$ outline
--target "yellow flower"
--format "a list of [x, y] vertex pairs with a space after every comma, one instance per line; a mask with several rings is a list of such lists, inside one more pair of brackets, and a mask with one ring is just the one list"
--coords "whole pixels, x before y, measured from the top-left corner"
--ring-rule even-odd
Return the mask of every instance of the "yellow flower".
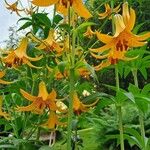
[[61, 48], [59, 43], [57, 42], [56, 42], [54, 34], [54, 30], [50, 30], [47, 38], [43, 40], [41, 40], [37, 38], [30, 34], [28, 34], [28, 38], [29, 37], [34, 41], [40, 44], [38, 45], [40, 46], [36, 46], [36, 48], [41, 49], [47, 51], [56, 51], [57, 54], [62, 53], [63, 49]]
[[93, 17], [92, 16], [88, 10], [87, 10], [83, 4], [82, 0], [33, 0], [32, 3], [38, 6], [45, 6], [43, 7], [49, 6], [55, 4], [56, 4], [56, 10], [66, 16], [67, 14], [68, 16], [68, 9], [70, 5], [76, 13], [80, 16], [86, 19], [91, 18], [89, 17]]
[[27, 15], [31, 15], [32, 17], [32, 14], [36, 13], [38, 11], [38, 7], [34, 6], [34, 8], [31, 4], [31, 7], [30, 5], [28, 9], [27, 7], [24, 11]]
[[73, 106], [74, 112], [78, 115], [79, 115], [83, 112], [84, 112], [88, 111], [89, 107], [93, 107], [91, 106], [97, 105], [95, 104], [99, 101], [97, 99], [94, 103], [87, 105], [83, 104], [78, 97], [77, 93], [75, 91], [73, 98]]
[[109, 20], [111, 18], [111, 14], [114, 13], [118, 13], [120, 10], [120, 6], [119, 4], [116, 8], [115, 7], [112, 11], [110, 6], [109, 5], [109, 4], [106, 3], [105, 6], [105, 11], [106, 12], [97, 14], [100, 16], [99, 19], [103, 19], [107, 17], [109, 17]]
[[95, 32], [92, 31], [90, 26], [86, 28], [88, 29], [87, 30], [83, 35], [89, 38], [92, 38], [95, 33]]
[[[126, 60], [128, 61], [136, 58], [129, 58], [125, 57], [126, 51], [131, 48], [135, 47], [139, 47], [144, 45], [148, 42], [145, 41], [150, 37], [150, 32], [147, 33], [142, 35], [136, 35], [131, 32], [134, 26], [135, 22], [135, 16], [136, 18], [135, 12], [131, 7], [129, 12], [128, 8], [128, 4], [127, 2], [123, 4], [123, 15], [116, 14], [114, 17], [115, 26], [116, 28], [114, 36], [109, 36], [111, 35], [104, 34], [97, 32], [96, 33], [97, 36], [99, 40], [103, 42], [105, 45], [99, 48], [95, 49], [90, 49], [92, 56], [98, 59], [105, 59], [99, 65], [94, 68], [97, 70], [98, 70], [104, 67], [106, 67], [112, 64], [116, 64], [118, 61], [119, 60]], [[94, 53], [99, 53], [97, 54]]]
[[59, 122], [58, 116], [55, 111], [50, 111], [49, 116], [49, 118], [47, 122], [40, 126], [45, 127], [49, 129], [55, 129], [57, 125], [62, 126], [66, 125], [67, 124], [63, 122]]
[[0, 71], [0, 80], [0, 84], [11, 84], [12, 82], [5, 81], [1, 79], [2, 78], [5, 76], [5, 72], [4, 71]]
[[19, 12], [22, 11], [24, 11], [24, 9], [20, 9], [16, 8], [18, 7], [18, 0], [12, 4], [10, 4], [5, 0], [5, 2], [7, 6], [6, 8], [9, 10], [13, 11], [11, 12], [16, 12], [17, 15], [20, 16]]
[[26, 64], [30, 66], [31, 67], [36, 68], [40, 68], [38, 67], [37, 67], [31, 64], [30, 61], [36, 61], [40, 60], [43, 56], [42, 55], [39, 57], [34, 58], [27, 56], [26, 51], [28, 44], [28, 40], [25, 36], [25, 38], [23, 38], [21, 42], [19, 47], [15, 50], [13, 50], [13, 49], [9, 51], [8, 55], [6, 57], [2, 58], [2, 61], [7, 65], [5, 66], [12, 67], [17, 67], [23, 64]]
[[2, 103], [3, 99], [1, 95], [0, 97], [0, 116], [4, 117], [7, 121], [8, 120], [10, 119], [10, 115], [7, 113], [2, 111]]
[[48, 94], [45, 83], [43, 81], [39, 83], [39, 91], [38, 96], [33, 96], [30, 94], [21, 89], [20, 91], [23, 96], [28, 100], [32, 102], [31, 104], [27, 106], [19, 107], [18, 106], [17, 111], [31, 111], [38, 114], [42, 114], [45, 108], [48, 108], [53, 111], [59, 110], [57, 111], [62, 111], [61, 108], [56, 105], [56, 97], [57, 95], [54, 89]]

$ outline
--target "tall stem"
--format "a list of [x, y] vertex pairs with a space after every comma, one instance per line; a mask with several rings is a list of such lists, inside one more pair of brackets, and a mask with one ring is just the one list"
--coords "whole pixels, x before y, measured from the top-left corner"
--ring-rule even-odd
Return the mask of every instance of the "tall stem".
[[[120, 146], [121, 150], [124, 150], [124, 143], [123, 128], [122, 113], [122, 107], [123, 106], [119, 105], [117, 107], [118, 118], [118, 122], [120, 135]], [[115, 72], [116, 82], [116, 86], [118, 92], [120, 88], [119, 85], [119, 77], [118, 68], [116, 64], [115, 68]]]
[[[120, 146], [121, 150], [124, 150], [124, 143], [123, 128], [122, 113], [122, 106], [121, 105], [117, 105], [116, 110], [117, 108], [118, 118], [118, 122], [119, 130], [120, 134], [119, 132], [120, 136]], [[120, 89], [119, 82], [119, 77], [118, 68], [116, 64], [115, 68], [115, 72], [116, 84], [117, 91], [121, 90]], [[112, 14], [112, 32], [114, 35], [115, 31], [115, 27], [114, 18], [114, 14]], [[113, 12], [114, 4], [114, 0], [111, 0], [111, 9]]]
[[[73, 23], [73, 28], [72, 39], [71, 36], [71, 32], [69, 32], [69, 41], [70, 61], [69, 59], [70, 67], [70, 71], [69, 69], [70, 74], [69, 79], [70, 77], [70, 92], [69, 97], [70, 95], [69, 105], [68, 120], [67, 138], [67, 150], [72, 150], [72, 128], [73, 112], [73, 98], [75, 90], [75, 84], [74, 73], [75, 69], [74, 71], [75, 55], [75, 49], [76, 37], [76, 33], [74, 31], [75, 27]], [[68, 15], [69, 25], [71, 28], [71, 19], [70, 10], [70, 6], [69, 7], [69, 11]], [[72, 16], [73, 15], [72, 17], [74, 17], [74, 12], [73, 12]], [[69, 3], [68, 1], [68, 5], [71, 5]], [[71, 48], [71, 44], [72, 42], [72, 46]]]
[[[140, 127], [141, 135], [143, 139], [145, 138], [145, 134], [144, 123], [144, 117], [142, 112], [138, 109], [139, 113], [139, 119]], [[137, 69], [133, 69], [135, 70], [132, 70], [132, 73], [134, 80], [135, 87], [136, 85], [138, 88], [138, 80], [137, 73]]]

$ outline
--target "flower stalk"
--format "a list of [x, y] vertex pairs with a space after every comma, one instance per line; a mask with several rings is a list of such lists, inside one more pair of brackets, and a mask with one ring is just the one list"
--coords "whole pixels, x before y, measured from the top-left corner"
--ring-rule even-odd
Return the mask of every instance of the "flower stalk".
[[[117, 111], [118, 115], [118, 124], [119, 128], [120, 140], [120, 146], [121, 150], [124, 150], [124, 143], [123, 128], [122, 113], [122, 106], [120, 105], [118, 106], [116, 106]], [[120, 89], [119, 80], [119, 76], [118, 67], [119, 66], [115, 65], [115, 72], [116, 84], [116, 88], [118, 92]], [[112, 14], [112, 32], [114, 35], [115, 31], [115, 25], [114, 18], [114, 14]], [[115, 1], [111, 0], [111, 7], [112, 11], [114, 7], [114, 2]]]
[[[73, 22], [73, 28], [72, 39], [71, 36], [71, 32], [69, 32], [69, 48], [71, 53], [70, 54], [70, 61], [69, 59], [70, 67], [69, 74], [71, 75], [69, 76], [70, 82], [70, 89], [69, 98], [70, 96], [69, 103], [68, 118], [67, 138], [67, 150], [71, 150], [72, 148], [72, 129], [73, 113], [73, 101], [75, 89], [74, 84], [75, 86], [74, 72], [75, 72], [74, 68], [75, 58], [75, 47], [76, 35], [74, 29], [75, 31], [75, 27]], [[70, 28], [71, 26], [71, 17], [75, 17], [74, 16], [74, 12], [72, 12], [72, 16], [71, 15], [71, 8], [69, 5], [68, 17], [69, 23]], [[72, 46], [71, 48], [71, 44], [72, 42]]]
[[[142, 112], [138, 109], [139, 113], [139, 117], [140, 129], [142, 138], [145, 139], [145, 135], [144, 122], [144, 117]], [[134, 79], [134, 83], [136, 87], [139, 87], [138, 83], [137, 70], [138, 69], [134, 69], [133, 68], [132, 73]]]

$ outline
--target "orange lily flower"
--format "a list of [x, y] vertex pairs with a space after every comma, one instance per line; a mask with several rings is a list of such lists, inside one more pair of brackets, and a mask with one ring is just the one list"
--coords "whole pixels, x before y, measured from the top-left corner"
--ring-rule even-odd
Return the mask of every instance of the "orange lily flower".
[[87, 26], [87, 31], [83, 34], [85, 37], [92, 38], [95, 33], [95, 32], [92, 31], [90, 25], [88, 28]]
[[30, 7], [25, 9], [25, 13], [28, 15], [31, 15], [32, 17], [32, 14], [38, 11], [38, 7], [34, 6], [33, 8], [32, 4]]
[[22, 11], [24, 11], [24, 9], [20, 9], [16, 8], [18, 7], [18, 0], [12, 4], [10, 4], [5, 0], [5, 2], [7, 6], [6, 8], [9, 10], [13, 11], [11, 12], [16, 12], [17, 15], [20, 16], [19, 12]]
[[27, 35], [34, 41], [38, 43], [40, 43], [40, 45], [38, 46], [36, 46], [36, 48], [48, 51], [56, 51], [57, 53], [61, 53], [63, 50], [60, 46], [58, 42], [56, 42], [54, 34], [54, 30], [50, 30], [47, 38], [43, 40], [41, 40], [37, 38], [30, 34]]
[[7, 121], [8, 120], [10, 119], [10, 115], [7, 113], [2, 111], [2, 103], [3, 99], [1, 95], [0, 97], [0, 116], [4, 117]]
[[95, 104], [99, 101], [97, 99], [94, 103], [87, 105], [83, 104], [78, 97], [77, 93], [75, 91], [73, 98], [73, 106], [74, 112], [78, 115], [79, 115], [83, 112], [85, 112], [89, 110], [89, 107], [91, 107], [95, 105], [97, 105]]
[[12, 82], [5, 81], [1, 79], [2, 78], [5, 76], [5, 72], [4, 71], [0, 71], [0, 80], [0, 84], [11, 84]]
[[3, 58], [2, 57], [2, 61], [7, 65], [5, 66], [12, 67], [17, 67], [23, 64], [26, 64], [30, 66], [31, 67], [36, 68], [40, 68], [38, 67], [37, 67], [31, 64], [30, 61], [36, 61], [40, 60], [43, 56], [42, 55], [39, 57], [34, 58], [27, 56], [26, 51], [28, 44], [28, 40], [25, 36], [25, 38], [23, 38], [21, 42], [19, 47], [15, 50], [10, 50], [7, 56]]
[[[112, 36], [96, 32], [96, 34], [99, 40], [106, 44], [106, 45], [96, 49], [90, 49], [92, 56], [98, 59], [106, 59], [102, 61], [103, 62], [94, 68], [97, 70], [99, 70], [112, 64], [116, 64], [118, 61], [119, 60], [127, 60], [136, 59], [134, 58], [129, 58], [125, 57], [126, 51], [131, 48], [135, 47], [139, 47], [143, 46], [147, 43], [146, 40], [147, 39], [150, 37], [150, 32], [147, 33], [143, 35], [136, 35], [131, 32], [134, 26], [135, 22], [135, 16], [136, 18], [135, 12], [131, 7], [129, 12], [128, 8], [128, 4], [127, 2], [123, 4], [123, 15], [116, 14], [114, 17], [114, 19], [116, 30], [114, 36]], [[98, 55], [97, 55], [93, 53], [98, 53]]]
[[23, 96], [23, 97], [32, 102], [31, 104], [27, 106], [19, 107], [18, 106], [17, 111], [31, 111], [38, 114], [42, 114], [44, 110], [46, 107], [53, 111], [56, 111], [57, 110], [61, 112], [62, 111], [61, 108], [56, 105], [56, 97], [57, 95], [54, 89], [48, 94], [45, 83], [43, 81], [39, 83], [39, 91], [38, 96], [33, 96], [30, 94], [21, 89], [20, 91]]
[[86, 19], [91, 18], [89, 17], [93, 17], [92, 16], [88, 10], [87, 10], [83, 4], [82, 0], [34, 0], [31, 2], [35, 5], [40, 6], [45, 6], [43, 7], [49, 6], [55, 4], [56, 4], [56, 10], [66, 16], [68, 15], [68, 9], [70, 5], [76, 13], [80, 16]]
[[49, 116], [49, 118], [47, 122], [40, 126], [45, 127], [49, 129], [55, 129], [57, 125], [62, 126], [66, 125], [67, 124], [63, 122], [59, 122], [58, 116], [55, 111], [50, 111]]
[[106, 3], [105, 6], [105, 11], [106, 12], [97, 14], [100, 16], [99, 19], [103, 19], [107, 17], [109, 17], [109, 20], [111, 18], [111, 14], [114, 13], [118, 13], [120, 10], [120, 5], [119, 5], [115, 8], [112, 10], [110, 6], [108, 6], [110, 5]]

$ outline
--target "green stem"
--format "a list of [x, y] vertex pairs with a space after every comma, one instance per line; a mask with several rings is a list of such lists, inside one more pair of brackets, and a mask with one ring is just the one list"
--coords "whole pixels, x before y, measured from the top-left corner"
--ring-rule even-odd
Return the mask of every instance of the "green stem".
[[119, 121], [118, 119], [119, 126], [120, 136], [120, 146], [121, 150], [124, 150], [124, 142], [123, 129], [122, 116], [122, 107], [120, 106], [118, 106], [118, 117]]
[[[117, 104], [116, 110], [117, 108], [118, 117], [118, 121], [119, 131], [120, 133], [119, 132], [120, 136], [120, 146], [121, 150], [124, 150], [124, 143], [123, 128], [122, 113], [122, 105], [119, 104], [119, 107]], [[116, 82], [116, 86], [118, 92], [120, 90], [119, 81], [119, 74], [117, 64], [115, 67], [115, 72]], [[112, 32], [114, 36], [115, 30], [114, 15], [115, 14], [112, 14]], [[114, 0], [111, 0], [111, 8], [113, 11], [114, 5]]]
[[[124, 143], [123, 128], [122, 113], [122, 106], [121, 105], [117, 105], [118, 120], [119, 129], [120, 135], [120, 146], [121, 150], [124, 150]], [[116, 82], [116, 86], [118, 92], [120, 88], [119, 85], [119, 77], [118, 68], [116, 64], [115, 68], [115, 72]]]
[[73, 113], [73, 97], [75, 89], [74, 88], [75, 81], [74, 80], [74, 68], [71, 68], [70, 71], [70, 98], [69, 105], [68, 120], [68, 128], [67, 132], [68, 130], [67, 139], [67, 150], [71, 150], [72, 148], [71, 143], [72, 127]]
[[[69, 97], [70, 95], [69, 105], [68, 118], [68, 122], [67, 137], [67, 150], [71, 150], [72, 148], [72, 128], [73, 112], [73, 98], [75, 90], [74, 84], [75, 85], [74, 73], [75, 69], [74, 71], [75, 57], [75, 52], [76, 54], [75, 50], [76, 36], [76, 35], [74, 23], [73, 22], [73, 26], [72, 43], [71, 40], [71, 32], [69, 32], [69, 48], [71, 53], [70, 54], [70, 60], [68, 60], [70, 64], [70, 77], [69, 75], [70, 81], [70, 92]], [[71, 8], [69, 7], [68, 19], [69, 21], [69, 26], [71, 26], [71, 15], [70, 10]], [[74, 17], [74, 12], [72, 12], [72, 17]], [[72, 44], [72, 49], [71, 46], [71, 42]], [[68, 4], [70, 5], [69, 1]]]
[[[142, 112], [138, 109], [139, 113], [139, 119], [140, 127], [141, 135], [143, 139], [145, 138], [145, 134], [144, 123], [144, 117]], [[134, 79], [134, 83], [137, 88], [138, 86], [138, 80], [137, 73], [137, 69], [134, 69], [133, 68], [132, 73]]]

